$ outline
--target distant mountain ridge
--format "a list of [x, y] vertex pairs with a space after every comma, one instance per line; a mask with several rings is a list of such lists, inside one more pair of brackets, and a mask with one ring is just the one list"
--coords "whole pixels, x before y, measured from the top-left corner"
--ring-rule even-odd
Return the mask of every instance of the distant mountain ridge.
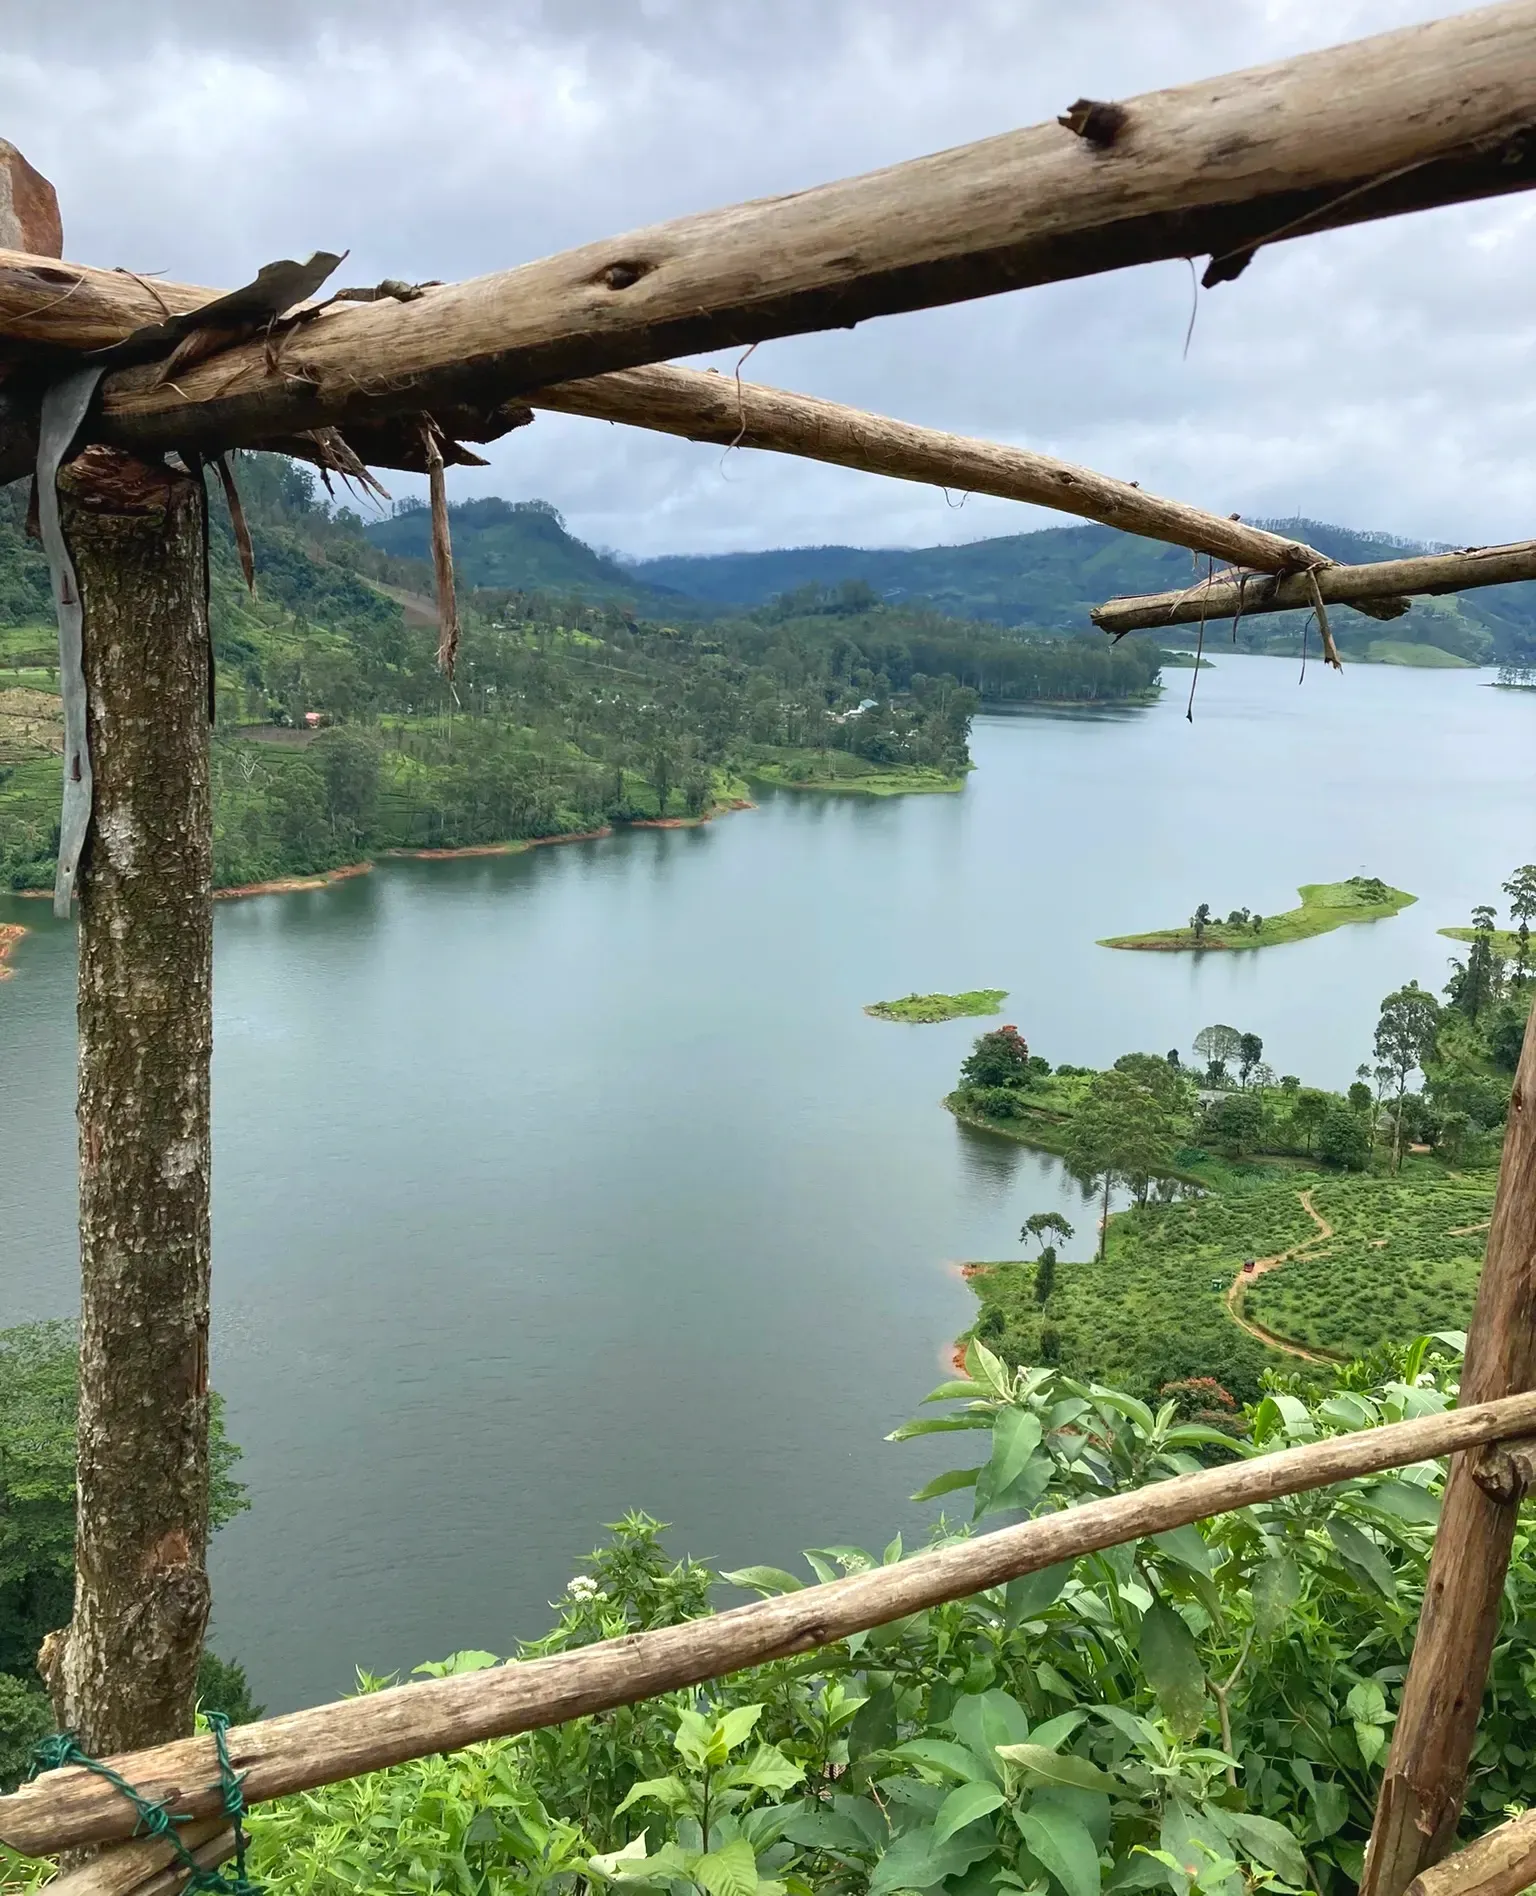
[[[751, 607], [807, 584], [833, 585], [846, 578], [862, 579], [891, 604], [923, 598], [946, 613], [1056, 629], [1081, 629], [1092, 607], [1114, 594], [1151, 592], [1180, 587], [1205, 565], [1198, 554], [1086, 523], [918, 550], [821, 546], [714, 555], [675, 555], [627, 562], [627, 570], [643, 583], [666, 586], [717, 605]], [[1421, 544], [1304, 519], [1256, 523], [1308, 542], [1335, 559], [1355, 564], [1424, 552]]]
[[[1190, 584], [1206, 563], [1187, 551], [1091, 524], [1056, 527], [947, 546], [919, 548], [798, 547], [712, 555], [670, 555], [627, 562], [598, 553], [570, 534], [557, 511], [546, 502], [485, 498], [451, 508], [456, 564], [468, 585], [575, 593], [597, 601], [626, 601], [649, 616], [698, 617], [749, 611], [804, 588], [863, 582], [887, 605], [927, 604], [945, 615], [1051, 634], [1086, 632], [1092, 606], [1117, 595], [1175, 590]], [[1524, 583], [1418, 603], [1390, 632], [1394, 641], [1427, 644], [1478, 663], [1536, 654], [1536, 585]], [[1364, 563], [1430, 551], [1423, 543], [1302, 518], [1256, 522], [1302, 540], [1341, 562]], [[430, 558], [427, 510], [417, 504], [367, 528], [368, 540], [385, 552], [412, 559]], [[1245, 623], [1241, 641], [1249, 650], [1297, 638], [1300, 615], [1278, 615]], [[1357, 652], [1384, 635], [1376, 624], [1344, 611], [1339, 630]]]

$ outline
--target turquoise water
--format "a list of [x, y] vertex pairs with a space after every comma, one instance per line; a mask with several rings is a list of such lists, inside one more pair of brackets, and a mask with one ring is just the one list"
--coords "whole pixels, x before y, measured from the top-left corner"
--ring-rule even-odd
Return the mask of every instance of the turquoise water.
[[[1378, 999], [1410, 976], [1439, 986], [1452, 945], [1435, 937], [1536, 853], [1536, 698], [1488, 689], [1484, 675], [1352, 667], [1342, 679], [1273, 659], [1225, 659], [1201, 678], [1193, 726], [1183, 720], [1184, 673], [1159, 706], [1116, 714], [985, 717], [974, 735], [978, 770], [960, 796], [867, 801], [782, 794], [695, 831], [647, 831], [509, 858], [394, 864], [324, 891], [220, 905], [216, 965], [214, 1365], [255, 1507], [217, 1538], [215, 1639], [274, 1710], [334, 1695], [359, 1664], [378, 1671], [538, 1633], [576, 1560], [627, 1506], [673, 1522], [672, 1545], [724, 1563], [791, 1560], [799, 1547], [922, 1530], [905, 1497], [947, 1459], [944, 1447], [882, 1441], [933, 1382], [972, 1305], [953, 1261], [1015, 1254], [1022, 1217], [1058, 1205], [1089, 1245], [1092, 1217], [1050, 1160], [956, 1126], [938, 1105], [979, 1023], [905, 1027], [866, 1019], [863, 1003], [913, 990], [1008, 987], [1005, 1013], [1049, 1059], [1099, 1064], [1131, 1048], [1183, 1048], [1212, 1019], [1260, 1032], [1276, 1069], [1339, 1085], [1368, 1054]], [[0, 1324], [69, 1312], [73, 1293], [72, 936], [31, 901], [3, 908], [31, 926], [0, 999]], [[1200, 900], [1272, 913], [1294, 904], [1297, 884], [1374, 873], [1423, 899], [1396, 919], [1246, 956], [1158, 957], [1099, 950], [1096, 937], [1179, 922]]]

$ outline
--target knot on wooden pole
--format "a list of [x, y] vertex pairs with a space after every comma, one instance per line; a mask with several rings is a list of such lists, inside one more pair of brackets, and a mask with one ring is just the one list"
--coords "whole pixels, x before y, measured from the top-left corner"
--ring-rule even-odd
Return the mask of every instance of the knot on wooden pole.
[[1130, 119], [1126, 108], [1118, 103], [1079, 98], [1066, 112], [1058, 116], [1057, 122], [1098, 149], [1106, 149], [1113, 145]]

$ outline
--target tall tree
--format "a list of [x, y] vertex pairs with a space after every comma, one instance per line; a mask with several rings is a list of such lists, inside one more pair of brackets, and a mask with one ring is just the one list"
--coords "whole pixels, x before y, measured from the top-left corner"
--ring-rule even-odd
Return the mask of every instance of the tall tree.
[[1465, 963], [1453, 961], [1453, 974], [1447, 988], [1453, 1003], [1473, 1023], [1499, 993], [1502, 965], [1494, 946], [1495, 911], [1487, 905], [1480, 905], [1471, 912], [1473, 936]]
[[1528, 864], [1514, 871], [1501, 888], [1508, 898], [1511, 916], [1516, 924], [1517, 949], [1516, 958], [1516, 974], [1523, 982], [1530, 970], [1530, 942], [1531, 924], [1536, 918], [1536, 864]]
[[1044, 1251], [1048, 1238], [1059, 1238], [1064, 1242], [1069, 1241], [1074, 1234], [1074, 1227], [1061, 1213], [1054, 1211], [1032, 1213], [1025, 1221], [1020, 1234], [1020, 1242], [1036, 1241]]
[[1204, 1064], [1211, 1084], [1219, 1085], [1225, 1082], [1227, 1064], [1240, 1056], [1242, 1036], [1236, 1029], [1224, 1024], [1216, 1023], [1201, 1029], [1193, 1041], [1193, 1050]]
[[1251, 1076], [1262, 1060], [1264, 1042], [1260, 1036], [1251, 1032], [1244, 1032], [1239, 1036], [1238, 1058], [1240, 1079], [1245, 1088], [1248, 1084]]
[[1113, 1069], [1096, 1075], [1073, 1116], [1062, 1157], [1067, 1170], [1087, 1192], [1101, 1191], [1101, 1216], [1097, 1256], [1105, 1255], [1110, 1195], [1115, 1184], [1122, 1184], [1144, 1203], [1152, 1181], [1171, 1172], [1175, 1145], [1176, 1122], [1171, 1109], [1134, 1074]]
[[1382, 1003], [1373, 1041], [1380, 1074], [1395, 1087], [1393, 1170], [1400, 1168], [1404, 1099], [1409, 1075], [1424, 1062], [1433, 1049], [1440, 1022], [1440, 1007], [1432, 995], [1414, 981], [1386, 996]]

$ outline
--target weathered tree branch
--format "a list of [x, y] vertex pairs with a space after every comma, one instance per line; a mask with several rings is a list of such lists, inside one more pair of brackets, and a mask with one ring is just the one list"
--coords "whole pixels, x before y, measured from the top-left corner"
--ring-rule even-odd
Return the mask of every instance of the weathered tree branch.
[[528, 398], [535, 407], [638, 426], [698, 441], [784, 453], [882, 475], [1045, 506], [1137, 534], [1274, 572], [1326, 560], [1310, 547], [1198, 508], [1145, 493], [1134, 485], [1024, 449], [929, 429], [811, 397], [674, 365], [658, 364], [536, 390]]
[[[681, 219], [397, 303], [331, 307], [274, 341], [252, 341], [190, 368], [175, 386], [154, 386], [153, 370], [123, 370], [106, 384], [98, 437], [144, 453], [185, 446], [216, 449], [448, 403], [487, 404], [557, 382], [701, 350], [829, 327], [1166, 258], [1210, 254], [1212, 280], [1233, 275], [1256, 247], [1303, 233], [1531, 187], [1536, 175], [1536, 0], [1505, 3], [1261, 68], [1123, 101], [1108, 143], [1051, 122], [819, 188]], [[71, 303], [99, 311], [100, 275], [59, 267], [46, 280], [0, 290], [0, 337], [59, 345], [74, 322]]]
[[[700, 1619], [488, 1671], [414, 1683], [236, 1728], [228, 1734], [229, 1755], [252, 1803], [474, 1742], [564, 1722], [815, 1648], [1066, 1560], [1269, 1499], [1534, 1432], [1536, 1393], [1351, 1434], [1153, 1484], [916, 1556], [907, 1561]], [[31, 1856], [128, 1836], [136, 1815], [117, 1792], [81, 1767], [50, 1772], [0, 1801], [0, 1840]], [[205, 1817], [219, 1809], [222, 1797], [211, 1738], [198, 1738], [111, 1760], [141, 1791], [177, 1814]]]
[[[1449, 1850], [1459, 1821], [1524, 1484], [1480, 1483], [1481, 1451], [1453, 1458], [1438, 1525], [1410, 1667], [1403, 1691], [1360, 1885], [1361, 1896], [1400, 1896], [1413, 1879]], [[1512, 1092], [1495, 1204], [1460, 1385], [1461, 1400], [1475, 1405], [1536, 1387], [1536, 1015], [1532, 1012]], [[1502, 1476], [1519, 1458], [1496, 1457], [1493, 1466]]]
[[[1330, 564], [1316, 571], [1315, 579], [1325, 605], [1344, 604], [1378, 618], [1398, 617], [1409, 608], [1406, 595], [1437, 595], [1536, 578], [1536, 540], [1507, 545], [1354, 565]], [[1138, 630], [1313, 607], [1311, 584], [1304, 573], [1277, 578], [1270, 574], [1226, 572], [1177, 592], [1116, 598], [1095, 609], [1091, 616], [1096, 626], [1117, 636]]]

